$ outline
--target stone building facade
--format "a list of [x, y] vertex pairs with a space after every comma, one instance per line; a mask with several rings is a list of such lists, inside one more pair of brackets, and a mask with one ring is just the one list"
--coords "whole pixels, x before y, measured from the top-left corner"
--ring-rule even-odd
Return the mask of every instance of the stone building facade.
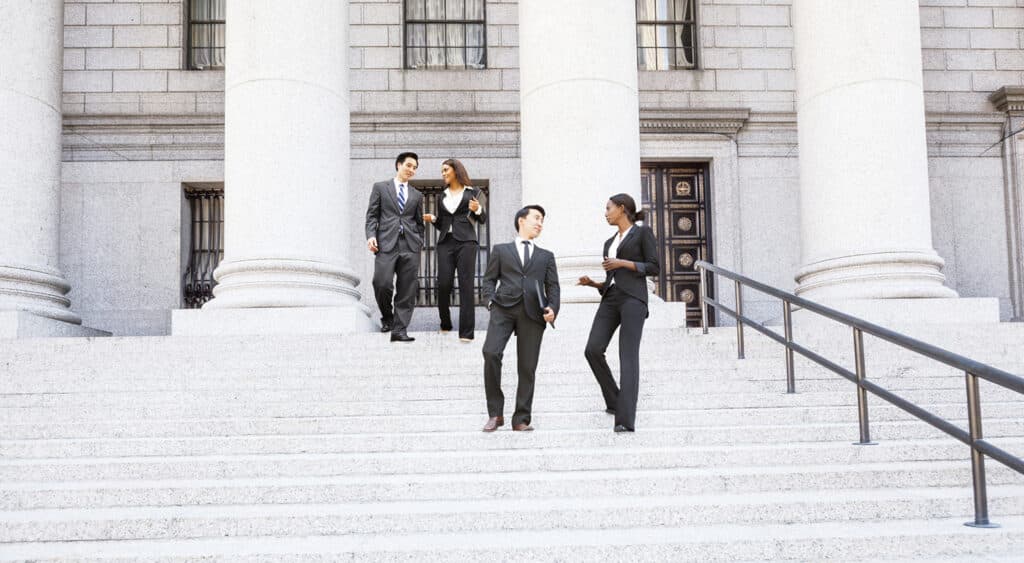
[[[348, 57], [348, 173], [337, 200], [346, 271], [362, 282], [356, 289], [368, 305], [372, 259], [366, 251], [361, 222], [370, 185], [391, 175], [394, 155], [406, 149], [421, 155], [419, 179], [437, 179], [444, 158], [461, 158], [473, 177], [488, 180], [490, 214], [500, 222], [525, 202], [559, 199], [551, 233], [583, 230], [587, 244], [601, 243], [604, 202], [610, 193], [640, 191], [654, 207], [685, 176], [703, 191], [703, 241], [714, 262], [786, 290], [800, 289], [796, 277], [806, 265], [807, 237], [816, 236], [801, 206], [800, 87], [796, 42], [815, 50], [815, 9], [790, 0], [694, 0], [695, 68], [638, 71], [633, 51], [636, 10], [633, 0], [607, 0], [608, 10], [588, 8], [592, 2], [568, 1], [559, 21], [576, 29], [599, 29], [626, 14], [628, 32], [606, 42], [594, 35], [530, 33], [531, 60], [522, 60], [520, 44], [551, 8], [533, 12], [529, 1], [485, 0], [486, 68], [410, 69], [406, 50], [408, 0], [340, 0], [348, 30], [328, 29], [312, 10], [304, 14], [309, 28], [281, 27], [289, 42], [309, 45], [309, 51], [287, 50], [296, 68], [319, 60], [320, 34], [337, 34]], [[170, 334], [172, 311], [183, 308], [183, 277], [188, 266], [191, 220], [186, 191], [220, 187], [225, 181], [225, 69], [190, 70], [189, 0], [117, 1], [63, 1], [62, 148], [59, 214], [51, 219], [60, 244], [58, 269], [69, 287], [70, 310], [87, 326], [122, 335]], [[919, 36], [903, 33], [899, 49], [921, 54], [927, 147], [927, 208], [914, 208], [930, 230], [931, 246], [944, 263], [938, 283], [964, 297], [997, 298], [1001, 320], [1024, 317], [1024, 258], [1021, 120], [1024, 111], [1024, 8], [1015, 0], [919, 0], [915, 12]], [[577, 50], [582, 61], [595, 49], [624, 54], [635, 73], [638, 127], [627, 135], [648, 175], [627, 167], [633, 186], [595, 170], [586, 155], [565, 161], [565, 175], [530, 177], [521, 142], [526, 65], [545, 65], [543, 54]], [[884, 25], [890, 0], [855, 2], [865, 23]], [[745, 308], [764, 320], [778, 316], [777, 306], [753, 294]], [[299, 9], [302, 3], [254, 1], [266, 16]], [[868, 184], [865, 216], [892, 203]], [[281, 106], [248, 107], [252, 120], [281, 114]], [[7, 66], [34, 47], [14, 44], [0, 59]], [[42, 9], [4, 0], [5, 16]], [[299, 176], [287, 189], [297, 201], [310, 196]], [[234, 15], [230, 0], [226, 17], [230, 66]], [[667, 300], [682, 300], [685, 286], [664, 289]], [[492, 244], [511, 237], [499, 224], [491, 233]], [[17, 199], [4, 199], [4, 213], [18, 214]], [[673, 254], [666, 256], [679, 265], [700, 257]], [[665, 221], [678, 225], [682, 217], [666, 212]], [[848, 108], [837, 105], [826, 110], [842, 116]], [[300, 218], [278, 217], [302, 229]], [[31, 128], [8, 115], [2, 122]], [[31, 33], [2, 27], [19, 38]], [[44, 25], [32, 34], [57, 33]], [[233, 205], [229, 180], [226, 206]]]

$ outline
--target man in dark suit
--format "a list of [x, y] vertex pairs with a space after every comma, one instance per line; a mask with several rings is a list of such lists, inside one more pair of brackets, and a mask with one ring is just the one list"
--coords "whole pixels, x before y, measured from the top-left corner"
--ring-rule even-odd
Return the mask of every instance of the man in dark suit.
[[496, 245], [492, 248], [483, 282], [483, 294], [491, 315], [483, 348], [485, 389], [489, 419], [483, 428], [483, 432], [492, 432], [504, 424], [503, 410], [504, 396], [500, 387], [503, 352], [512, 333], [517, 334], [518, 387], [512, 423], [514, 431], [532, 431], [531, 414], [535, 375], [545, 323], [553, 323], [559, 308], [560, 289], [554, 255], [549, 251], [535, 246], [534, 239], [541, 233], [545, 212], [539, 205], [528, 205], [515, 214], [515, 224], [518, 234], [514, 242]]
[[381, 314], [382, 332], [391, 332], [391, 342], [410, 342], [415, 339], [407, 334], [418, 290], [418, 276], [424, 228], [422, 193], [408, 185], [418, 166], [418, 156], [411, 152], [403, 152], [395, 159], [396, 176], [390, 180], [375, 183], [371, 191], [365, 222], [368, 249], [375, 254], [375, 264], [372, 285]]

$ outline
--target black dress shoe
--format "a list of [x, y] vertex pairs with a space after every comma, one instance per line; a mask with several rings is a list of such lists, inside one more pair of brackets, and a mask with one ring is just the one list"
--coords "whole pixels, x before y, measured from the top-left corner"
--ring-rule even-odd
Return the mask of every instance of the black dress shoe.
[[380, 332], [385, 333], [391, 332], [393, 328], [391, 323], [389, 322], [382, 322], [381, 329], [380, 327]]
[[392, 342], [411, 342], [415, 340], [415, 338], [411, 337], [406, 334], [392, 334], [390, 340]]
[[613, 430], [617, 433], [628, 432], [634, 432], [634, 429], [628, 428], [623, 425], [619, 424], [620, 425], [615, 425]]
[[614, 415], [616, 414], [616, 410], [611, 408], [606, 408], [604, 412], [608, 413], [606, 414]]

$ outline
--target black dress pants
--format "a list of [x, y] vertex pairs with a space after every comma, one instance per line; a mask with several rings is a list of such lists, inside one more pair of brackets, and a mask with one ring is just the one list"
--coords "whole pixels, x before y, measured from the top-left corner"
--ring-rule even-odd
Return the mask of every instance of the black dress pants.
[[484, 360], [484, 380], [488, 413], [490, 417], [503, 416], [504, 395], [501, 389], [502, 361], [504, 350], [511, 335], [515, 331], [517, 339], [518, 384], [515, 409], [511, 424], [530, 423], [536, 371], [545, 325], [527, 316], [523, 304], [520, 303], [512, 307], [502, 307], [496, 304], [491, 308], [490, 319], [484, 344], [482, 349]]
[[[648, 313], [647, 304], [612, 285], [605, 293], [595, 316], [585, 351], [585, 356], [600, 387], [607, 408], [616, 410], [615, 423], [631, 430], [635, 428], [636, 405], [638, 398], [639, 368], [639, 350], [644, 324]], [[616, 329], [619, 329], [620, 386], [617, 386], [606, 359], [605, 352]]]
[[459, 337], [473, 339], [475, 326], [474, 286], [475, 265], [479, 244], [475, 241], [457, 241], [451, 235], [437, 244], [438, 271], [437, 284], [437, 296], [441, 330], [452, 330], [452, 321], [450, 311], [451, 297], [457, 270], [459, 286]]

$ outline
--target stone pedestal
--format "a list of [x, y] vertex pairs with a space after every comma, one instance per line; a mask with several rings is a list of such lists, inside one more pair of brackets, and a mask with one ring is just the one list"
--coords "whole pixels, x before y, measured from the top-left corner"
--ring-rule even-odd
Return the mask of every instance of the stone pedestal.
[[[280, 332], [286, 326], [303, 333], [308, 327], [294, 319], [304, 316], [317, 327], [329, 318], [336, 322], [335, 331], [370, 330], [369, 309], [359, 303], [358, 278], [350, 266], [346, 242], [351, 221], [360, 221], [364, 211], [348, 208], [349, 172], [348, 1], [310, 0], [286, 4], [275, 0], [228, 0], [229, 26], [226, 45], [225, 84], [225, 257], [215, 273], [214, 297], [201, 311], [212, 311], [209, 317], [183, 312], [174, 314], [173, 334], [204, 334], [221, 330], [246, 333]], [[326, 317], [319, 311], [300, 311], [306, 308], [331, 308], [343, 311]], [[213, 314], [221, 309], [248, 309], [250, 313]], [[251, 325], [245, 328], [222, 322], [228, 318]], [[279, 308], [299, 308], [289, 314], [272, 310]], [[283, 314], [290, 320], [284, 324], [277, 324]]]
[[574, 286], [579, 276], [585, 274], [604, 279], [600, 264], [602, 243], [615, 232], [603, 219], [607, 197], [619, 192], [630, 193], [640, 204], [639, 112], [637, 79], [635, 2], [616, 0], [520, 0], [519, 5], [519, 35], [523, 204], [541, 204], [547, 211], [546, 225], [538, 244], [555, 252], [562, 284], [562, 303], [594, 302], [600, 299], [594, 289]]
[[802, 266], [796, 275], [798, 295], [815, 300], [829, 300], [956, 297], [955, 291], [943, 286], [942, 261], [932, 247], [918, 5], [917, 0], [796, 0], [792, 8], [796, 57], [801, 187]]
[[[76, 334], [82, 319], [70, 310], [70, 302], [65, 296], [70, 289], [59, 267], [61, 180], [61, 160], [63, 37], [63, 2], [59, 0], [40, 0], [36, 2], [0, 2], [0, 34], [5, 46], [0, 55], [0, 198], [3, 214], [0, 224], [0, 311], [6, 312], [0, 337]], [[39, 316], [42, 321], [34, 323], [26, 315]], [[34, 326], [29, 333], [15, 327]]]

